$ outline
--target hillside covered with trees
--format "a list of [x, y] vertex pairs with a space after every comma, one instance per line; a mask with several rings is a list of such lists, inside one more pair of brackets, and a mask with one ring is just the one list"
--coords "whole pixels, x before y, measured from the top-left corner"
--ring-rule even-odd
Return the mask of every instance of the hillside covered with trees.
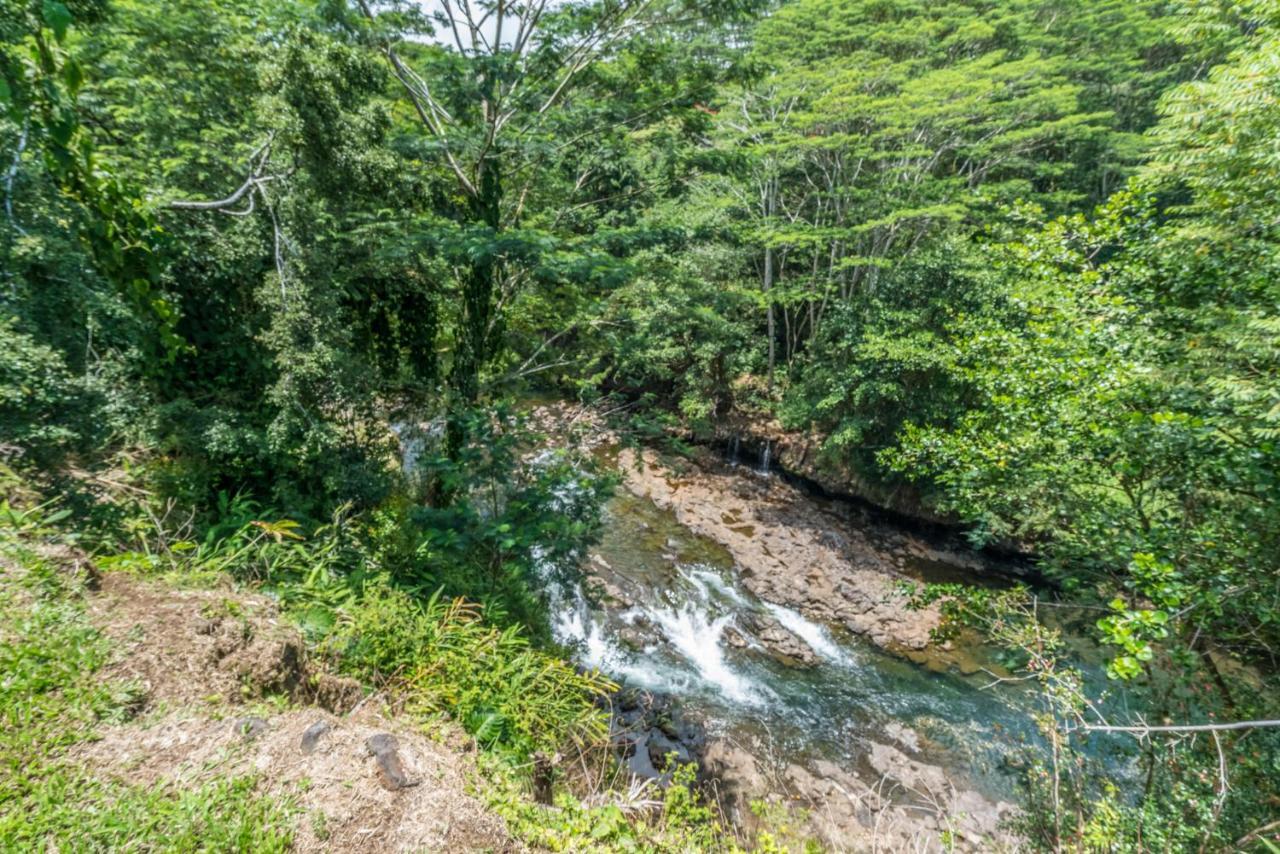
[[[1280, 848], [1280, 1], [1247, 0], [0, 0], [0, 721], [0, 849], [307, 850], [331, 839], [301, 783], [284, 795], [253, 777], [104, 783], [83, 757], [119, 726], [149, 727], [183, 705], [116, 679], [110, 610], [135, 597], [220, 589], [276, 609], [317, 664], [408, 732], [460, 732], [480, 749], [465, 803], [481, 844], [556, 850], [897, 850], [873, 817], [892, 803], [926, 805], [933, 825], [908, 828], [920, 850], [1274, 851]], [[680, 691], [633, 673], [682, 648], [673, 629], [651, 638], [613, 544], [625, 513], [658, 564], [682, 566], [667, 592], [757, 614], [696, 622], [696, 642], [723, 657], [685, 656], [697, 679], [756, 673], [755, 695], [783, 705], [792, 669], [856, 653], [907, 684], [951, 698], [958, 726], [973, 695], [1005, 696], [1026, 731], [989, 777], [1011, 807], [978, 829], [957, 785], [926, 799], [910, 782], [860, 798], [848, 821], [823, 816], [813, 756], [798, 749], [737, 809], [709, 744], [730, 725], [690, 700], [687, 736]], [[267, 681], [250, 707], [193, 705], [196, 716], [297, 715], [326, 699]], [[932, 559], [1001, 569], [942, 578], [875, 556], [917, 541]], [[589, 602], [632, 619], [611, 659], [578, 614]], [[929, 733], [915, 760], [968, 765], [959, 746]], [[855, 777], [885, 752], [859, 745], [831, 762]], [[642, 687], [658, 697], [639, 719], [625, 700]], [[861, 683], [816, 670], [842, 699]], [[718, 559], [728, 582], [697, 580]], [[648, 742], [618, 732], [641, 719]], [[634, 757], [655, 756], [651, 784]]]

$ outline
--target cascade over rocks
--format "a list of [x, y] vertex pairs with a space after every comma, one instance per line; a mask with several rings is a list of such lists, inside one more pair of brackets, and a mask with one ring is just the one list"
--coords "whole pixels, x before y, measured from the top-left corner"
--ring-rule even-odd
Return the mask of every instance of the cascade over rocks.
[[[900, 582], [917, 579], [915, 561], [963, 565], [912, 534], [851, 517], [754, 466], [732, 466], [708, 454], [668, 463], [651, 450], [621, 449], [615, 458], [627, 491], [610, 506], [615, 518], [597, 550], [583, 559], [581, 590], [553, 584], [556, 618], [565, 642], [580, 644], [585, 660], [632, 686], [662, 686], [659, 691], [624, 689], [612, 701], [612, 744], [629, 773], [664, 785], [668, 758], [699, 763], [700, 777], [738, 831], [749, 839], [759, 820], [751, 804], [762, 799], [805, 811], [806, 833], [836, 850], [938, 850], [942, 832], [953, 833], [958, 851], [987, 851], [1007, 847], [998, 825], [1009, 808], [951, 774], [947, 748], [895, 720], [872, 719], [850, 726], [833, 706], [811, 707], [800, 697], [807, 679], [817, 692], [869, 665], [841, 630], [860, 635], [888, 652], [940, 670], [970, 671], [978, 658], [930, 642], [940, 617], [937, 609], [911, 610]], [[604, 430], [587, 416], [576, 423], [598, 437]], [[678, 704], [707, 717], [691, 726]], [[967, 811], [966, 824], [947, 817], [955, 804]], [[551, 428], [552, 418], [540, 409], [534, 415]], [[772, 730], [789, 725], [801, 728], [780, 736]], [[602, 458], [615, 463], [609, 447], [601, 446]]]
[[843, 530], [839, 520], [816, 511], [794, 488], [773, 478], [747, 478], [728, 468], [690, 467], [678, 474], [663, 466], [655, 452], [623, 449], [618, 456], [627, 489], [674, 513], [679, 522], [695, 533], [725, 545], [738, 565], [744, 585], [763, 600], [796, 608], [811, 619], [838, 624], [886, 648], [925, 649], [940, 618], [936, 608], [912, 611], [897, 584], [907, 576], [879, 547], [859, 531]]

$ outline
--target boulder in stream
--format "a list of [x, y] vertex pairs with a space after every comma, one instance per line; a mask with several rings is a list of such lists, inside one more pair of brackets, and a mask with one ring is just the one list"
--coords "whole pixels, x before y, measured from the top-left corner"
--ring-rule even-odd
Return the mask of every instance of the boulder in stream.
[[808, 668], [819, 664], [819, 658], [812, 648], [803, 640], [771, 617], [761, 614], [747, 615], [744, 620], [765, 651], [772, 657], [787, 666]]

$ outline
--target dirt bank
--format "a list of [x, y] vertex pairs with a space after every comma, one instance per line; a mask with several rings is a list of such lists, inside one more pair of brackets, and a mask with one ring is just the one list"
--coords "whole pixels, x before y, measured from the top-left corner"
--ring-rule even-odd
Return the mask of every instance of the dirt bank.
[[[260, 788], [298, 807], [294, 851], [519, 850], [502, 821], [470, 794], [476, 772], [465, 735], [443, 727], [435, 740], [410, 723], [386, 713], [380, 697], [365, 697], [357, 683], [332, 675], [307, 658], [302, 638], [281, 620], [271, 599], [233, 590], [183, 590], [118, 573], [108, 573], [87, 604], [93, 623], [114, 641], [117, 656], [102, 675], [109, 679], [125, 679], [140, 687], [140, 710], [130, 722], [101, 729], [100, 740], [74, 748], [70, 756], [96, 774], [144, 784], [171, 782], [187, 788], [217, 778], [256, 774]], [[374, 736], [390, 736], [395, 755], [369, 747]]]

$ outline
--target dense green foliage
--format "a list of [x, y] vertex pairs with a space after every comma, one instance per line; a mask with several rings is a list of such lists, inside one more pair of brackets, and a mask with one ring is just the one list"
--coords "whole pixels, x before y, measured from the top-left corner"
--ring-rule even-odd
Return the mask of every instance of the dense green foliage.
[[[1111, 676], [1135, 685], [1151, 720], [1243, 719], [1267, 712], [1280, 636], [1280, 13], [1276, 0], [975, 0], [603, 1], [442, 4], [325, 0], [0, 0], [0, 458], [116, 535], [147, 516], [99, 499], [91, 472], [124, 467], [149, 490], [150, 531], [110, 564], [223, 572], [275, 587], [307, 630], [365, 678], [405, 680], [483, 739], [520, 755], [600, 735], [584, 698], [601, 687], [553, 657], [540, 588], [550, 567], [570, 564], [594, 535], [610, 485], [586, 459], [548, 453], [509, 404], [528, 390], [613, 398], [610, 408], [705, 436], [760, 424], [821, 437], [820, 468], [838, 482], [890, 485], [965, 526], [973, 541], [1031, 552], [1059, 595], [1096, 610]], [[1118, 850], [1225, 849], [1266, 823], [1280, 769], [1274, 737], [1143, 738], [1144, 791], [1117, 794], [1090, 770], [1029, 779], [1027, 839], [1048, 849], [1105, 844]], [[1083, 763], [1088, 717], [1065, 666], [1042, 649], [1052, 629], [1018, 596], [994, 600], [952, 589], [953, 613], [1038, 662], [1056, 760]], [[1216, 776], [1228, 752], [1234, 779]]]

